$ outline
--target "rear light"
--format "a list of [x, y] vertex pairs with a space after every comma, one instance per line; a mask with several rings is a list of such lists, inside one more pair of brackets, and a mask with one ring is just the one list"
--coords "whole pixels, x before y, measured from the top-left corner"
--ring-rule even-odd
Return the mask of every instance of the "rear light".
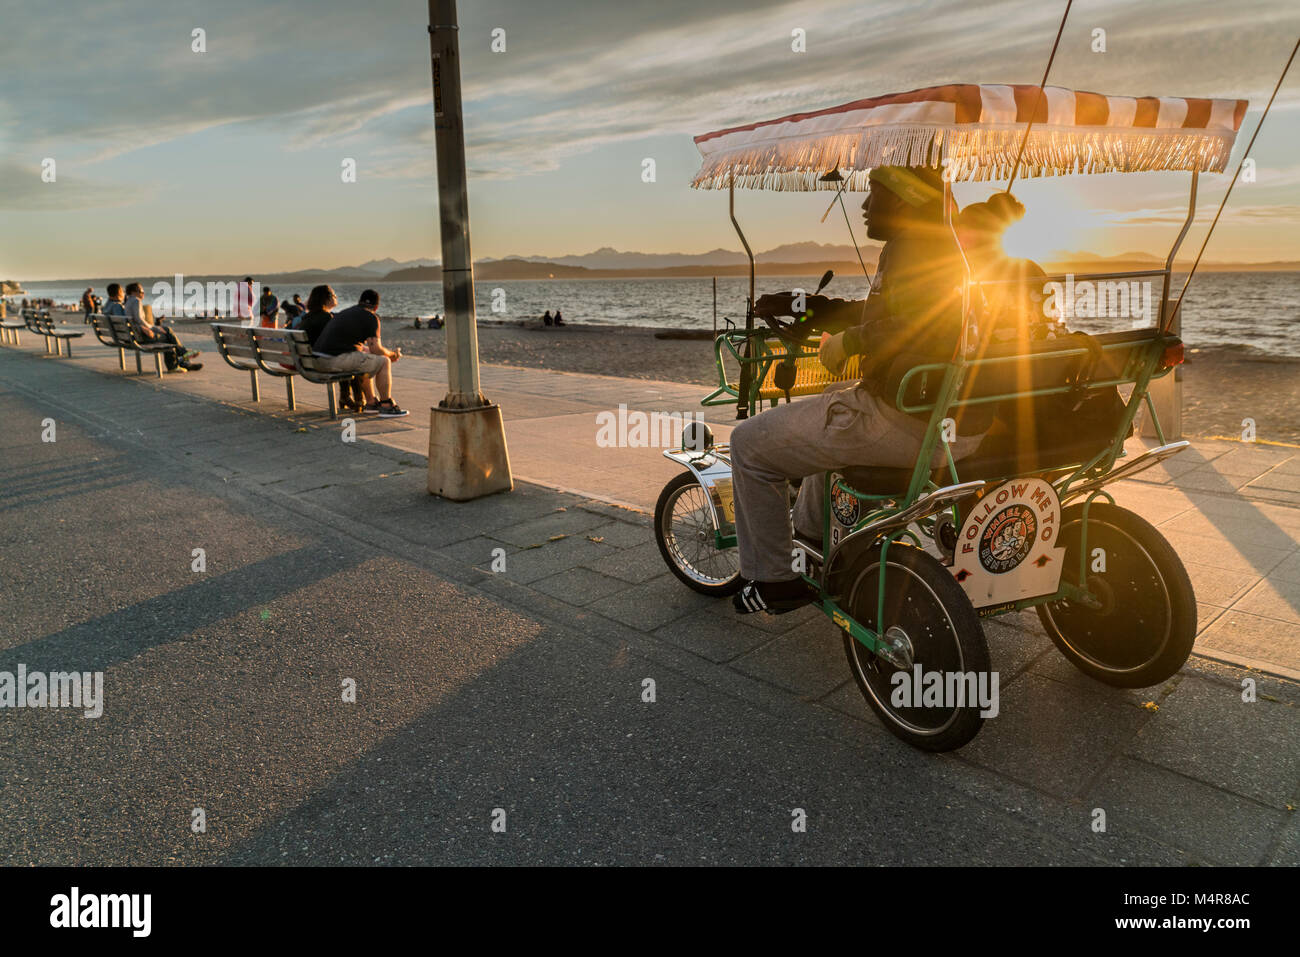
[[1163, 352], [1160, 362], [1161, 367], [1167, 369], [1183, 364], [1185, 360], [1184, 351], [1184, 345], [1181, 341], [1177, 343], [1169, 346]]

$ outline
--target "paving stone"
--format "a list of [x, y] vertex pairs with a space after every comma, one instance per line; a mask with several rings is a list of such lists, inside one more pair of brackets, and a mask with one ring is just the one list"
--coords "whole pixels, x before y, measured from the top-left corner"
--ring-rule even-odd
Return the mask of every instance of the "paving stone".
[[584, 532], [587, 536], [603, 538], [606, 543], [621, 548], [630, 548], [654, 541], [653, 532], [648, 525], [623, 521], [608, 521]]
[[1294, 583], [1300, 581], [1300, 551], [1296, 551], [1286, 558], [1279, 564], [1269, 571], [1268, 577]]
[[656, 636], [714, 662], [724, 662], [729, 661], [771, 640], [772, 635], [749, 624], [740, 616], [730, 619], [708, 614], [700, 614], [684, 617], [658, 628], [655, 632]]
[[1195, 650], [1199, 653], [1218, 656], [1227, 656], [1234, 661], [1292, 677], [1300, 677], [1300, 634], [1295, 625], [1280, 620], [1252, 615], [1229, 608], [1201, 632], [1196, 639]]
[[[1262, 617], [1284, 621], [1296, 626], [1300, 626], [1300, 583], [1270, 578], [1258, 583], [1232, 606], [1234, 612], [1243, 612]], [[1300, 667], [1300, 654], [1295, 662]]]
[[999, 674], [1002, 686], [1013, 680], [1036, 660], [1047, 653], [1056, 653], [1053, 645], [1044, 632], [1036, 614], [1030, 610], [984, 620], [983, 624], [992, 667]]
[[1160, 710], [1125, 749], [1129, 755], [1276, 808], [1300, 799], [1300, 716], [1296, 708], [1264, 700], [1244, 704], [1240, 689], [1188, 676], [1160, 705]]
[[1229, 569], [1183, 559], [1183, 564], [1188, 574], [1198, 601], [1224, 608], [1229, 607], [1250, 590], [1253, 585], [1259, 581], [1261, 576], [1250, 572]]
[[763, 613], [740, 615], [733, 608], [729, 597], [710, 606], [708, 610], [728, 621], [742, 620], [747, 624], [773, 635], [780, 634], [815, 621], [822, 621], [826, 619], [825, 614], [817, 607], [809, 605], [781, 615], [774, 615]]
[[1272, 866], [1282, 866], [1295, 867], [1300, 866], [1300, 809], [1287, 812], [1287, 821], [1268, 857], [1267, 863]]
[[1097, 807], [1105, 810], [1107, 833], [1122, 840], [1132, 831], [1187, 850], [1205, 863], [1230, 866], [1250, 866], [1265, 863], [1267, 853], [1287, 821], [1287, 813], [1189, 779], [1159, 767], [1121, 757], [1110, 765], [1089, 792], [1083, 804], [1090, 810]]
[[508, 569], [511, 555], [517, 554], [519, 550], [513, 545], [485, 536], [475, 536], [439, 548], [440, 552], [447, 557], [464, 564], [489, 570], [494, 558], [494, 551], [500, 549], [504, 552]]
[[1210, 466], [1186, 471], [1176, 477], [1177, 484], [1180, 489], [1197, 489], [1205, 491], [1224, 493], [1234, 492], [1247, 484], [1252, 475], [1225, 474], [1215, 471]]
[[[1243, 543], [1286, 551], [1296, 548], [1300, 541], [1300, 528], [1288, 528], [1258, 514], [1252, 515], [1240, 514], [1231, 516], [1191, 510], [1162, 526], [1161, 531], [1190, 533], [1234, 544]], [[1197, 560], [1196, 556], [1187, 556], [1193, 561]]]
[[625, 589], [629, 587], [627, 582], [605, 576], [585, 568], [578, 567], [569, 569], [556, 575], [534, 581], [530, 587], [573, 605], [589, 605]]
[[535, 548], [523, 548], [509, 557], [507, 563], [507, 570], [503, 575], [511, 581], [527, 584], [576, 567], [589, 562], [600, 556], [614, 553], [613, 547], [571, 536], [552, 542], [547, 542]]
[[[655, 543], [651, 541], [594, 558], [585, 563], [591, 570], [635, 584], [649, 581], [661, 577], [668, 569]], [[673, 576], [673, 580], [683, 592], [691, 589]]]
[[1213, 563], [1226, 570], [1262, 576], [1270, 574], [1293, 550], [1262, 545], [1255, 543], [1249, 534], [1237, 534], [1230, 540], [1220, 536], [1209, 536], [1182, 532], [1165, 526], [1160, 529], [1161, 534], [1175, 549], [1183, 560]]
[[1147, 718], [1147, 714], [1127, 700], [1110, 698], [1030, 672], [1000, 692], [998, 716], [987, 719], [979, 735], [961, 751], [961, 758], [1063, 799], [1077, 798], [1110, 758], [1128, 742]]
[[799, 626], [771, 640], [730, 663], [733, 669], [808, 699], [820, 698], [842, 684], [850, 666], [843, 651], [841, 631], [826, 619]]
[[888, 735], [889, 733], [874, 714], [854, 679], [851, 678], [817, 701], [818, 704], [861, 721], [875, 732]]
[[602, 615], [642, 631], [650, 632], [690, 612], [697, 611], [717, 600], [690, 590], [669, 573], [656, 578], [634, 585], [605, 599], [594, 609]]
[[603, 518], [581, 509], [574, 508], [561, 512], [554, 511], [533, 520], [501, 527], [496, 530], [495, 536], [520, 547], [543, 542], [557, 535], [583, 535], [591, 529], [605, 523]]

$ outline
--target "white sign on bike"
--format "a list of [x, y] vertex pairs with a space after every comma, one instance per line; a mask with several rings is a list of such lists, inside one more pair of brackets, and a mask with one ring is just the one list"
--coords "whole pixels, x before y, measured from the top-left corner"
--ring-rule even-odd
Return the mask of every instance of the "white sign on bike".
[[1055, 593], [1062, 573], [1065, 549], [1055, 546], [1060, 530], [1061, 508], [1058, 496], [1052, 486], [1040, 478], [1023, 478], [1009, 481], [987, 493], [975, 504], [959, 532], [951, 572], [977, 609]]

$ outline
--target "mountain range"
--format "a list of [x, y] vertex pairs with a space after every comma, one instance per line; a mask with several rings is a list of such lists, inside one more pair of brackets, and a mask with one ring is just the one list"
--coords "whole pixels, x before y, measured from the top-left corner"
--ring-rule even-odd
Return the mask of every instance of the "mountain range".
[[[685, 276], [742, 275], [748, 270], [744, 252], [719, 248], [700, 253], [645, 253], [604, 247], [589, 253], [558, 256], [513, 256], [475, 260], [475, 275], [483, 279], [609, 278], [639, 276]], [[824, 244], [811, 241], [785, 244], [755, 254], [761, 274], [807, 274], [828, 268], [860, 270], [856, 249], [849, 244]], [[336, 269], [268, 276], [266, 282], [318, 278], [322, 281], [364, 281], [361, 277], [395, 281], [437, 281], [442, 273], [436, 260], [425, 259], [402, 262], [387, 258]], [[1085, 252], [1059, 251], [1046, 257], [1041, 264], [1052, 272], [1111, 270], [1115, 271], [1160, 268], [1164, 259], [1148, 253], [1134, 252], [1105, 256]], [[1244, 264], [1203, 262], [1201, 268], [1214, 271], [1298, 270], [1300, 263], [1282, 262]], [[870, 242], [860, 249], [863, 262], [870, 268], [878, 261], [880, 245]]]
[[[606, 247], [582, 255], [487, 258], [475, 260], [475, 277], [481, 280], [509, 280], [743, 276], [749, 271], [744, 252], [719, 248], [701, 253], [643, 253]], [[397, 260], [391, 257], [330, 269], [309, 269], [255, 276], [267, 287], [314, 285], [322, 283], [359, 284], [388, 281], [440, 281], [441, 265], [434, 259]], [[784, 244], [756, 254], [757, 274], [812, 276], [829, 267], [844, 276], [862, 271], [853, 245], [801, 242]], [[1161, 268], [1163, 258], [1136, 251], [1107, 257], [1087, 252], [1059, 251], [1044, 257], [1040, 264], [1050, 273], [1120, 272]], [[1199, 268], [1209, 271], [1300, 271], [1300, 261], [1279, 261], [1262, 263], [1203, 262]], [[861, 248], [862, 263], [874, 270], [881, 246], [870, 242]], [[1181, 260], [1174, 268], [1185, 271], [1190, 263]], [[91, 284], [109, 280], [90, 280]]]

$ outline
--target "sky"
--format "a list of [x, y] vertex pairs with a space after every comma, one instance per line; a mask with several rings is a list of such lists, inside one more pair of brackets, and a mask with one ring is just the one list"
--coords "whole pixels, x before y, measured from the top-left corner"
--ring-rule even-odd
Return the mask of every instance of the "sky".
[[[0, 279], [258, 273], [354, 265], [372, 259], [439, 259], [427, 4], [412, 0], [0, 0]], [[946, 83], [1038, 83], [1065, 4], [1047, 0], [654, 0], [461, 0], [459, 17], [474, 258], [582, 254], [599, 248], [668, 253], [740, 248], [726, 216], [726, 193], [688, 188], [700, 161], [691, 137], [699, 133], [880, 94]], [[1113, 94], [1247, 98], [1251, 102], [1229, 170], [1234, 168], [1300, 29], [1300, 5], [1293, 0], [1075, 0], [1049, 83]], [[1023, 179], [1015, 189], [1029, 210], [1020, 228], [1045, 260], [1056, 249], [1111, 254], [1167, 250], [1185, 212], [1189, 173]], [[1252, 152], [1258, 180], [1237, 187], [1206, 255], [1216, 261], [1300, 260], [1300, 68], [1295, 65]], [[843, 218], [820, 220], [828, 195], [748, 192], [737, 194], [737, 212], [756, 251], [792, 241], [847, 242]], [[1203, 176], [1198, 221], [1186, 243], [1195, 250], [1230, 177]], [[990, 184], [962, 184], [957, 194], [964, 203], [987, 197]], [[1106, 30], [1106, 53], [1091, 50], [1096, 28]], [[806, 52], [791, 50], [795, 29], [806, 31]], [[356, 182], [342, 182], [344, 161], [355, 160]], [[655, 160], [655, 182], [642, 179], [645, 159]], [[504, 30], [504, 52], [492, 50], [494, 30]], [[203, 30], [204, 52], [194, 51], [194, 30]], [[53, 159], [54, 182], [42, 180]]]

